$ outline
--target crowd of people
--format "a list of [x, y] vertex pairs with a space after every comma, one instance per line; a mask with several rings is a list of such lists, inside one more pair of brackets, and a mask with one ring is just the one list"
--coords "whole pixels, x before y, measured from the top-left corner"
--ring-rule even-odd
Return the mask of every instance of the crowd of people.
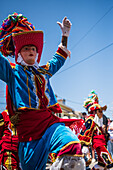
[[[84, 118], [84, 124], [80, 133], [76, 135], [73, 130], [75, 126], [75, 119], [67, 122], [55, 115], [55, 113], [61, 113], [62, 111], [58, 103], [50, 83], [50, 79], [64, 64], [67, 58], [70, 54], [70, 52], [67, 48], [68, 38], [70, 33], [71, 25], [70, 20], [64, 17], [62, 22], [56, 22], [60, 27], [62, 34], [61, 42], [58, 47], [58, 48], [53, 57], [46, 65], [42, 66], [39, 65], [43, 47], [43, 31], [35, 29], [34, 25], [29, 22], [28, 19], [21, 14], [15, 13], [9, 16], [4, 20], [0, 30], [0, 79], [5, 82], [7, 86], [6, 91], [6, 104], [7, 102], [6, 110], [0, 114], [0, 134], [1, 132], [0, 141], [0, 165], [1, 169], [24, 170], [42, 170], [46, 169], [46, 163], [47, 163], [49, 154], [51, 154], [52, 163], [49, 170], [84, 170], [88, 168], [90, 161], [90, 148], [94, 160], [96, 152], [98, 164], [92, 168], [105, 170], [113, 168], [113, 163], [111, 151], [112, 145], [112, 122], [108, 127], [106, 119], [103, 113], [107, 108], [107, 106], [102, 107], [99, 103], [98, 96], [94, 91], [89, 95], [87, 100], [83, 103], [89, 115], [83, 114]], [[15, 63], [10, 62], [5, 58], [8, 56], [15, 56]]]

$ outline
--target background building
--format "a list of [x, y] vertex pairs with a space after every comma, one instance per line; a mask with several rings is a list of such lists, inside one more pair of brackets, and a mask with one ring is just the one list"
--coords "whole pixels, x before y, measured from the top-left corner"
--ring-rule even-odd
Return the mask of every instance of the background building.
[[81, 112], [73, 110], [73, 109], [67, 106], [66, 106], [65, 102], [66, 104], [66, 100], [64, 99], [57, 99], [60, 106], [62, 110], [62, 113], [57, 113], [56, 115], [61, 118], [63, 118], [67, 119], [65, 118], [70, 119], [76, 119], [81, 118], [82, 114]]

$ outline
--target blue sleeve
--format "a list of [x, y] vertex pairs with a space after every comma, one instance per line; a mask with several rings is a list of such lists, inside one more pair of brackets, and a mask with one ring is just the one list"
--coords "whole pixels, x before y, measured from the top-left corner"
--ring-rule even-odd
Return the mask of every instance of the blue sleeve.
[[13, 73], [13, 72], [9, 62], [0, 52], [0, 79], [4, 81], [4, 83], [5, 81], [7, 85], [10, 85], [11, 79], [12, 81]]
[[51, 75], [52, 76], [53, 75], [63, 66], [66, 59], [58, 53], [55, 53], [55, 54], [52, 59], [48, 62], [49, 64], [49, 70], [48, 71]]

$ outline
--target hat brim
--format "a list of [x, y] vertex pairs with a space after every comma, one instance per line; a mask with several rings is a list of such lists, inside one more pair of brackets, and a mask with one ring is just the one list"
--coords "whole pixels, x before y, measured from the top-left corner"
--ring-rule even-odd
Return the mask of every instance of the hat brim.
[[99, 110], [106, 111], [107, 107], [107, 105], [103, 106], [103, 107], [98, 104], [94, 104], [92, 105], [88, 108], [88, 112], [91, 113], [92, 111]]
[[36, 47], [38, 51], [38, 57], [37, 61], [38, 63], [40, 62], [43, 46], [43, 31], [25, 31], [27, 32], [16, 33], [12, 35], [13, 37], [15, 48], [15, 61], [17, 64], [17, 60], [18, 54], [22, 48], [23, 46], [28, 45], [32, 45], [36, 46]]
[[106, 105], [102, 107], [99, 109], [105, 111], [107, 110], [107, 105]]

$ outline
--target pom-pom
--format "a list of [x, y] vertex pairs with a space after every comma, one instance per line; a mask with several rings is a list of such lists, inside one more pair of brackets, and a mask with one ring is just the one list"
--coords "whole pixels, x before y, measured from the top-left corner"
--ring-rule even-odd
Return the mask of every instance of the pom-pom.
[[94, 90], [92, 91], [91, 92], [88, 96], [88, 98], [92, 100], [94, 102], [99, 103], [98, 97]]
[[84, 102], [84, 106], [83, 104], [84, 107], [88, 112], [89, 113], [93, 112], [95, 110], [99, 110], [97, 109], [105, 111], [107, 108], [107, 106], [106, 105], [102, 107], [103, 106], [100, 106], [97, 94], [96, 95], [95, 91], [91, 91], [91, 92], [88, 96], [88, 97]]
[[98, 103], [99, 103], [98, 97], [94, 90], [92, 90], [88, 96], [88, 98], [84, 101], [84, 105], [83, 105], [86, 110], [88, 111], [88, 110], [93, 104]]
[[0, 29], [0, 50], [4, 56], [14, 56], [14, 46], [12, 38], [12, 33], [16, 33], [25, 31], [34, 30], [35, 30], [35, 27], [28, 21], [26, 17], [25, 17], [21, 14], [19, 14], [15, 12], [13, 14], [9, 15], [8, 16], [6, 19], [4, 19]]

